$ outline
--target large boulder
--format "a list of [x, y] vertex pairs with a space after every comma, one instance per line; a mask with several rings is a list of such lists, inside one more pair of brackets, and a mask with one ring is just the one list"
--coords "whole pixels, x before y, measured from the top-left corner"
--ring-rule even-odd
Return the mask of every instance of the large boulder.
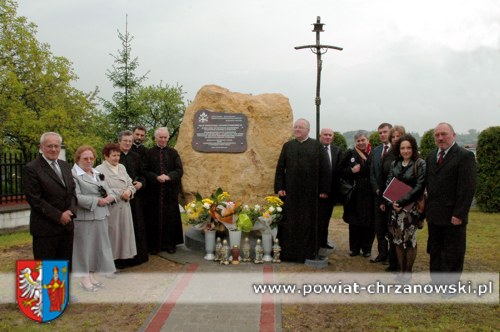
[[[192, 199], [197, 191], [204, 197], [208, 196], [219, 187], [230, 193], [232, 200], [246, 204], [261, 204], [264, 197], [274, 193], [274, 178], [277, 161], [283, 144], [290, 139], [293, 118], [292, 111], [288, 98], [280, 94], [263, 94], [255, 96], [248, 94], [236, 93], [215, 85], [206, 85], [199, 90], [195, 98], [186, 111], [181, 125], [177, 143], [175, 147], [179, 153], [183, 162], [184, 174], [182, 179], [183, 191], [186, 197], [186, 202]], [[192, 144], [195, 131], [194, 124], [194, 114], [201, 110], [225, 113], [240, 113], [246, 116], [248, 120], [248, 128], [246, 133], [247, 149], [240, 153], [200, 152], [194, 150]]]

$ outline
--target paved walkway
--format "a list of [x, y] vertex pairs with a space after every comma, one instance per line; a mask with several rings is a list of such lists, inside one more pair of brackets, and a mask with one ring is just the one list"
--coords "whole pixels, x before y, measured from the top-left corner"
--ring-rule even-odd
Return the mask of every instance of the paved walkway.
[[274, 266], [270, 263], [263, 264], [243, 263], [236, 265], [221, 265], [215, 262], [204, 260], [202, 252], [190, 250], [183, 246], [178, 246], [176, 254], [159, 253], [162, 257], [185, 265], [184, 271], [179, 274], [173, 284], [167, 289], [164, 301], [160, 303], [139, 331], [208, 331], [273, 331], [281, 331], [281, 309], [279, 301], [272, 294], [254, 294], [252, 283], [275, 283]]

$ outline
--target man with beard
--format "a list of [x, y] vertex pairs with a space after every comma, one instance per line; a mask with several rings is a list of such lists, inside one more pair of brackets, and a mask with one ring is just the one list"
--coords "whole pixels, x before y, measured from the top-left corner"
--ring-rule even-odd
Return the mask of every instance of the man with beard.
[[146, 133], [147, 131], [145, 127], [140, 125], [138, 125], [134, 127], [133, 132], [133, 144], [131, 148], [131, 150], [137, 153], [142, 156], [143, 158], [145, 154], [147, 150], [148, 149], [144, 146], [144, 142], [146, 138]]

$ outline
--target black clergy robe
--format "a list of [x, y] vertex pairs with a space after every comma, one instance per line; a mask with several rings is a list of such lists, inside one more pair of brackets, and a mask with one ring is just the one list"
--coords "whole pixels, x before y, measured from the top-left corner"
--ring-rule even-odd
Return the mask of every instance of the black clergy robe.
[[133, 198], [131, 201], [131, 207], [136, 244], [137, 254], [134, 258], [127, 260], [123, 260], [123, 265], [137, 265], [148, 261], [149, 257], [147, 244], [145, 218], [144, 215], [144, 203], [146, 187], [146, 181], [144, 174], [142, 159], [140, 155], [132, 150], [127, 153], [121, 152], [120, 157], [120, 163], [124, 165], [128, 174], [133, 182], [137, 181], [142, 183], [142, 187], [135, 193]]
[[277, 164], [274, 188], [276, 193], [281, 190], [286, 190], [286, 196], [280, 198], [284, 201], [283, 210], [283, 217], [278, 226], [278, 237], [282, 248], [281, 255], [282, 260], [294, 261], [303, 263], [307, 259], [313, 259], [319, 245], [319, 235], [320, 227], [318, 219], [318, 201], [320, 193], [328, 193], [330, 189], [330, 177], [328, 156], [324, 152], [322, 147], [316, 140], [309, 138], [301, 143], [295, 139], [284, 144]]
[[[178, 200], [179, 190], [183, 173], [182, 163], [179, 154], [175, 149], [168, 147], [161, 148], [156, 146], [146, 152], [144, 160], [144, 173], [147, 180], [146, 195], [147, 193], [146, 211], [147, 223], [146, 221], [147, 240], [150, 253], [156, 253], [168, 249], [173, 249], [177, 245], [183, 243], [183, 233]], [[157, 176], [164, 174], [170, 176], [170, 181], [163, 183], [157, 182]]]

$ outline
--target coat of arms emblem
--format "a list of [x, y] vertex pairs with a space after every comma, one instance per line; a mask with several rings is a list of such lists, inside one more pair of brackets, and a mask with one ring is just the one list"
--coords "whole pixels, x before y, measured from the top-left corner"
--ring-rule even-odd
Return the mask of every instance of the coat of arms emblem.
[[40, 322], [48, 322], [60, 316], [64, 311], [68, 302], [69, 287], [68, 282], [69, 278], [68, 265], [68, 261], [50, 260], [18, 260], [16, 268], [16, 294], [18, 306], [25, 316], [33, 320]]

